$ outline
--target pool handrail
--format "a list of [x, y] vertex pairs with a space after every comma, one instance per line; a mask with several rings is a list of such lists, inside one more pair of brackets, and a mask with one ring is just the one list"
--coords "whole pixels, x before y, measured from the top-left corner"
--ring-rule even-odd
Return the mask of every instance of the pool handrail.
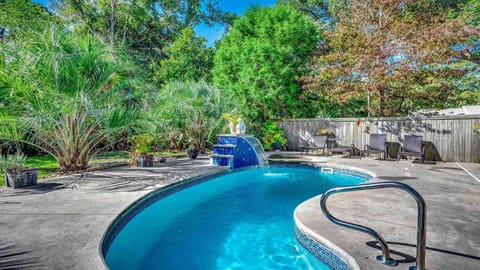
[[384, 264], [393, 266], [398, 264], [395, 260], [390, 257], [390, 251], [387, 243], [381, 235], [373, 229], [357, 224], [352, 223], [338, 219], [332, 215], [327, 208], [326, 204], [328, 197], [334, 194], [355, 191], [388, 188], [398, 188], [407, 192], [416, 200], [418, 209], [417, 224], [417, 240], [416, 261], [416, 265], [409, 268], [409, 270], [425, 270], [426, 240], [426, 204], [422, 196], [412, 187], [403, 183], [392, 181], [363, 184], [351, 186], [333, 188], [328, 190], [323, 193], [320, 200], [320, 204], [323, 214], [332, 222], [337, 225], [365, 233], [375, 238], [380, 244], [382, 251], [382, 255], [377, 256], [377, 260]]

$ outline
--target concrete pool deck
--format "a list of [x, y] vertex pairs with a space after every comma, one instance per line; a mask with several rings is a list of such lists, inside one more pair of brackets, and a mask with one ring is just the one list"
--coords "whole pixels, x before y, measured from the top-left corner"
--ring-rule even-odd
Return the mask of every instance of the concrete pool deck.
[[[389, 180], [398, 181], [414, 187], [423, 197], [427, 203], [426, 269], [465, 270], [480, 270], [480, 181], [480, 164], [461, 164], [440, 162], [435, 165], [411, 163], [413, 161], [388, 161], [368, 159], [358, 159], [328, 158], [325, 166], [348, 166], [367, 170], [377, 176], [368, 182], [379, 182]], [[330, 222], [321, 212], [319, 203], [320, 196], [311, 199], [298, 206], [295, 213], [297, 219], [321, 238], [333, 243], [351, 255], [362, 269], [407, 269], [415, 264], [417, 225], [417, 206], [415, 200], [406, 192], [396, 189], [381, 189], [337, 194], [330, 197], [327, 204], [331, 213], [339, 219], [363, 225], [377, 230], [389, 244], [393, 258], [399, 261], [398, 267], [387, 266], [376, 262], [376, 256], [381, 254], [380, 247], [373, 238], [365, 234], [341, 227]]]
[[[104, 269], [98, 250], [100, 239], [110, 223], [129, 204], [154, 189], [191, 177], [219, 172], [224, 169], [209, 166], [209, 160], [204, 157], [196, 160], [171, 160], [152, 168], [123, 167], [52, 179], [40, 182], [36, 187], [19, 189], [0, 188], [0, 268], [19, 269]], [[460, 164], [474, 176], [469, 175], [455, 163], [439, 163], [435, 165], [415, 164], [410, 161], [393, 162], [376, 160], [369, 158], [361, 160], [332, 157], [303, 157], [294, 160], [309, 159], [313, 162], [325, 163], [332, 166], [343, 165], [365, 169], [377, 175], [372, 181], [391, 180], [400, 181], [413, 186], [423, 195], [427, 203], [427, 269], [479, 269], [480, 261], [480, 184], [473, 177], [480, 178], [480, 164]], [[378, 190], [334, 195], [329, 200], [329, 207], [335, 216], [376, 228], [387, 241], [414, 245], [416, 241], [416, 206], [413, 198], [399, 190]], [[374, 240], [368, 236], [336, 226], [323, 217], [316, 197], [307, 201], [297, 209], [297, 217], [315, 232], [327, 238], [352, 255], [363, 269], [394, 269], [377, 264], [374, 258], [380, 251], [365, 244]], [[415, 248], [403, 245], [391, 245], [391, 249], [407, 254], [406, 262], [415, 256]], [[396, 269], [406, 269], [413, 263], [401, 263]]]

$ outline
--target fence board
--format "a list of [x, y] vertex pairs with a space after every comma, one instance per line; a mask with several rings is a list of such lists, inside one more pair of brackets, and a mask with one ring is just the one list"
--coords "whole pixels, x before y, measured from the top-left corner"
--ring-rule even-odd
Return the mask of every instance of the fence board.
[[[278, 122], [279, 127], [284, 128], [288, 146], [289, 149], [298, 151], [308, 137], [315, 135], [319, 128], [330, 128], [337, 138], [341, 138], [340, 144], [345, 145], [349, 145], [353, 143], [357, 149], [363, 149], [369, 140], [369, 134], [378, 133], [382, 133], [387, 134], [387, 141], [393, 143], [402, 143], [405, 135], [418, 135], [423, 136], [424, 141], [427, 146], [427, 158], [431, 158], [446, 161], [473, 162], [480, 158], [480, 135], [474, 131], [473, 126], [480, 123], [480, 115], [472, 115], [474, 116], [410, 117], [380, 118], [364, 118], [360, 119], [354, 118], [324, 119], [326, 118], [310, 119], [301, 119], [289, 120]], [[359, 119], [359, 125], [356, 124]]]

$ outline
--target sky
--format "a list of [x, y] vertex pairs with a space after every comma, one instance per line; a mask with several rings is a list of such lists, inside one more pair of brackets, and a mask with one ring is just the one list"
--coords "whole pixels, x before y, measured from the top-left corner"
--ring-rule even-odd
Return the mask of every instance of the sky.
[[[276, 0], [220, 0], [219, 3], [221, 9], [225, 11], [232, 12], [241, 15], [250, 7], [255, 5], [262, 6], [273, 6], [276, 2]], [[214, 42], [222, 37], [225, 30], [223, 26], [219, 25], [210, 26], [202, 24], [194, 28], [198, 36], [202, 36], [206, 38], [209, 46], [213, 46]], [[49, 4], [49, 0], [32, 0], [32, 2], [40, 3], [46, 6], [50, 5]]]

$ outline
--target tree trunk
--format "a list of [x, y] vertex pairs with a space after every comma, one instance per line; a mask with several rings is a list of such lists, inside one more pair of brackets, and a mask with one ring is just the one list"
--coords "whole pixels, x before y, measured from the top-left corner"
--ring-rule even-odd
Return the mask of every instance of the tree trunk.
[[126, 17], [123, 29], [123, 32], [121, 46], [123, 47], [126, 40], [126, 36], [127, 28], [128, 21], [130, 17], [130, 10], [132, 3], [129, 3], [127, 11], [127, 17]]
[[380, 97], [379, 106], [379, 115], [380, 117], [384, 117], [385, 115], [385, 104], [386, 106], [385, 97], [385, 88], [381, 87], [379, 90], [379, 99]]
[[110, 42], [112, 47], [116, 46], [115, 45], [115, 9], [116, 1], [118, 0], [111, 0], [111, 8], [110, 25]]
[[60, 171], [66, 172], [67, 171], [82, 171], [87, 169], [88, 168], [88, 164], [89, 158], [85, 158], [79, 159], [75, 158], [71, 159], [69, 158], [65, 158], [67, 159], [63, 159], [59, 160], [59, 163]]

